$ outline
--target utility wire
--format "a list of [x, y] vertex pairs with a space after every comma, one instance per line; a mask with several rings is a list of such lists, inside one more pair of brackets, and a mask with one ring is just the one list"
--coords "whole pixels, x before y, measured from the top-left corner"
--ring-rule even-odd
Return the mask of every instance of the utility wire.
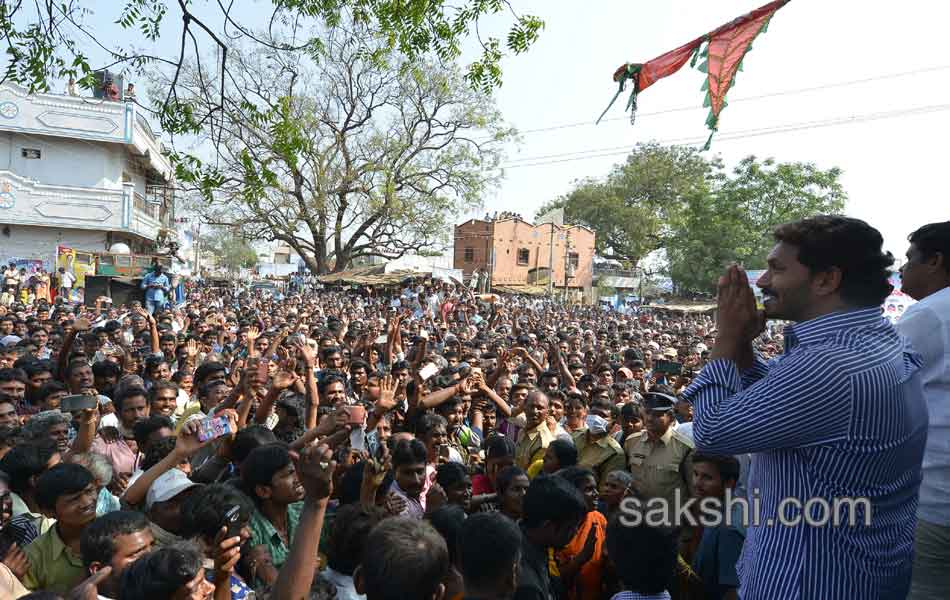
[[[843, 125], [941, 112], [950, 110], [950, 104], [938, 104], [927, 106], [839, 117], [742, 130], [718, 134], [714, 137], [714, 141], [720, 142]], [[505, 164], [501, 167], [509, 169], [557, 164], [582, 160], [628, 154], [632, 149], [631, 145], [587, 150], [519, 159]], [[701, 143], [706, 140], [706, 136], [700, 137], [683, 137], [658, 140], [658, 143], [665, 145], [689, 145]]]
[[[924, 67], [907, 71], [893, 73], [807, 87], [771, 92], [754, 96], [738, 97], [729, 99], [730, 104], [738, 102], [751, 101], [783, 96], [799, 94], [851, 86], [939, 71], [950, 70], [950, 65], [937, 65], [939, 66]], [[576, 122], [527, 129], [517, 131], [521, 135], [526, 134], [595, 125], [594, 121], [580, 121]], [[649, 112], [637, 112], [637, 118], [655, 116], [704, 108], [696, 105], [690, 105]], [[630, 120], [628, 116], [604, 118], [603, 122], [610, 121]]]

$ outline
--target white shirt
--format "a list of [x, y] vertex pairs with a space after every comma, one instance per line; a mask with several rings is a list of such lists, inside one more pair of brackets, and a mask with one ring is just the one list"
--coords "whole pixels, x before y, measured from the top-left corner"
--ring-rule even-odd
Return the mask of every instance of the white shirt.
[[908, 308], [896, 325], [898, 331], [908, 339], [914, 348], [922, 357], [921, 383], [929, 414], [929, 426], [923, 465], [923, 479], [920, 489], [918, 517], [928, 522], [944, 526], [950, 526], [950, 286], [925, 298]]

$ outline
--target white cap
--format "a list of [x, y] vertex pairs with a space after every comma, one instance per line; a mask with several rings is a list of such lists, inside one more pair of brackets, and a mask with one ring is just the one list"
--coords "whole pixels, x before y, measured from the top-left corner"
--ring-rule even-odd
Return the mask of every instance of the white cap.
[[9, 335], [0, 339], [0, 346], [12, 346], [20, 342], [22, 338], [14, 335]]
[[150, 509], [155, 503], [168, 501], [185, 491], [200, 484], [191, 481], [184, 472], [176, 468], [172, 468], [158, 477], [150, 487], [146, 497], [146, 508]]

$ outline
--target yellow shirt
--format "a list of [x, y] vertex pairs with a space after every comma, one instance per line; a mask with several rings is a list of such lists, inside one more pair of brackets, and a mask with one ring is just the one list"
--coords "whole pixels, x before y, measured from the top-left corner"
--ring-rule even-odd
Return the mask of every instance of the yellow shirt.
[[42, 590], [51, 591], [64, 595], [86, 577], [84, 566], [80, 556], [76, 555], [62, 542], [55, 525], [31, 543], [23, 550], [31, 563], [23, 582], [24, 586], [31, 590]]

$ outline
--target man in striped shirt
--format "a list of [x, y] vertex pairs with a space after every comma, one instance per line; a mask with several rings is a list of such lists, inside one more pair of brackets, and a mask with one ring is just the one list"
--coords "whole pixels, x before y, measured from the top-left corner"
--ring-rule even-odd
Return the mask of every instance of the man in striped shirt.
[[[881, 316], [880, 305], [891, 289], [887, 282], [892, 256], [882, 252], [882, 235], [862, 221], [838, 216], [822, 216], [782, 225], [773, 232], [777, 243], [768, 258], [768, 269], [757, 282], [764, 295], [764, 312], [756, 311], [754, 296], [743, 271], [733, 266], [719, 282], [718, 337], [709, 362], [685, 394], [694, 402], [694, 437], [697, 451], [709, 454], [754, 453], [749, 484], [752, 521], [737, 569], [742, 599], [903, 599], [909, 589], [921, 465], [927, 432], [927, 411], [920, 386], [920, 358]], [[797, 322], [785, 329], [785, 353], [767, 365], [753, 353], [752, 341], [763, 330], [765, 317]]]

